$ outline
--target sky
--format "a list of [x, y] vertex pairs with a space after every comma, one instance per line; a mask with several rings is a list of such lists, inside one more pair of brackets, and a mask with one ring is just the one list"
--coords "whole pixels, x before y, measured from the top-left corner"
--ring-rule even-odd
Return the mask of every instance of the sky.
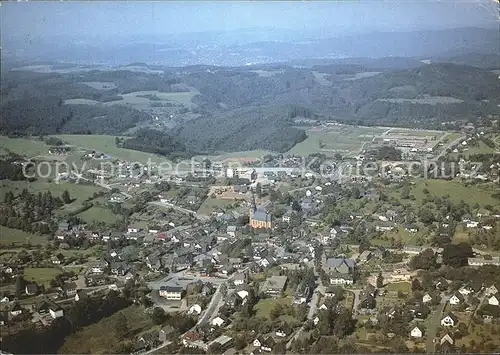
[[219, 31], [230, 31], [253, 28], [270, 28], [296, 30], [323, 30], [325, 36], [342, 34], [342, 32], [355, 32], [377, 30], [389, 31], [396, 30], [451, 28], [470, 26], [490, 26], [499, 21], [494, 15], [492, 0], [447, 0], [435, 1], [425, 0], [411, 1], [407, 0], [321, 1], [272, 2], [258, 1], [236, 1], [187, 1], [183, 2], [169, 1], [154, 2], [144, 1], [134, 1], [28, 2], [2, 2], [0, 9], [3, 38], [43, 38], [60, 35], [81, 36], [104, 36], [156, 35], [192, 32]]

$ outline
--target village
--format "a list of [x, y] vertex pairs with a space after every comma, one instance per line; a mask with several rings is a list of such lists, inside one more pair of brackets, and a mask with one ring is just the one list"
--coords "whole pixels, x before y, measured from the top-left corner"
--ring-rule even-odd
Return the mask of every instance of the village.
[[[464, 154], [456, 156], [457, 169], [450, 182], [445, 168], [434, 165], [436, 177], [426, 179], [428, 170], [416, 174], [403, 161], [380, 161], [374, 152], [365, 152], [352, 157], [317, 161], [307, 157], [308, 169], [299, 168], [304, 161], [301, 156], [268, 157], [264, 164], [247, 159], [242, 167], [207, 159], [195, 162], [194, 170], [160, 173], [111, 156], [109, 154], [86, 150], [83, 157], [96, 166], [80, 174], [68, 171], [54, 177], [67, 187], [78, 182], [102, 188], [81, 210], [106, 209], [127, 216], [113, 225], [87, 222], [79, 218], [58, 222], [57, 230], [48, 244], [37, 249], [33, 244], [3, 250], [1, 273], [2, 274], [1, 329], [9, 334], [30, 324], [38, 329], [50, 329], [56, 319], [71, 318], [78, 308], [90, 299], [111, 300], [113, 297], [122, 297], [153, 318], [154, 326], [133, 333], [128, 349], [131, 354], [171, 352], [182, 350], [224, 354], [247, 354], [319, 351], [317, 339], [338, 337], [361, 348], [374, 346], [380, 350], [408, 349], [410, 351], [474, 350], [477, 345], [495, 350], [500, 344], [494, 335], [500, 332], [500, 205], [491, 196], [498, 183], [498, 162], [481, 166], [479, 173]], [[434, 153], [453, 163], [456, 153], [480, 140], [480, 133], [468, 133]], [[57, 148], [49, 151], [51, 155], [66, 155], [72, 148]], [[381, 163], [377, 169], [360, 169], [366, 163]], [[326, 174], [320, 174], [321, 164], [329, 163]], [[188, 320], [181, 325], [175, 323], [176, 316]], [[382, 144], [377, 152], [395, 148]]]

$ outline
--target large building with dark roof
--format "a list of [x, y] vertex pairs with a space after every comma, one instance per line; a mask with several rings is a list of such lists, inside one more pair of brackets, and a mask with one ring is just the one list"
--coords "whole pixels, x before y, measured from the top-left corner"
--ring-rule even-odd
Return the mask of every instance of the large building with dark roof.
[[249, 223], [252, 228], [269, 228], [269, 229], [273, 228], [273, 223], [272, 216], [270, 212], [265, 205], [257, 206], [255, 202], [254, 196], [252, 200], [252, 205], [250, 210]]

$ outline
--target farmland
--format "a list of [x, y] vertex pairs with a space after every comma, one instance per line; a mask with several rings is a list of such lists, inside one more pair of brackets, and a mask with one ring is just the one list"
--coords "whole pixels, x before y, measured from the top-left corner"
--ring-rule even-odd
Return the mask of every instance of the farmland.
[[434, 179], [429, 179], [427, 180], [418, 180], [415, 186], [412, 187], [412, 193], [415, 197], [417, 202], [421, 203], [425, 196], [423, 191], [425, 187], [431, 195], [443, 197], [448, 195], [450, 199], [455, 202], [459, 202], [462, 200], [469, 204], [473, 204], [478, 203], [483, 206], [488, 205], [493, 205], [498, 204], [498, 200], [491, 196], [495, 189], [479, 186], [467, 186], [457, 181], [449, 181]]
[[117, 147], [115, 143], [115, 137], [107, 135], [58, 135], [56, 136], [69, 144], [77, 146], [106, 153], [110, 155], [114, 158], [117, 158], [133, 162], [137, 162], [146, 163], [150, 159], [154, 162], [159, 163], [168, 161], [166, 158], [153, 154]]
[[88, 326], [66, 338], [65, 342], [59, 350], [59, 353], [64, 354], [87, 353], [100, 354], [112, 353], [113, 349], [121, 342], [113, 330], [117, 321], [120, 319], [120, 313], [126, 318], [129, 330], [126, 339], [131, 339], [141, 332], [152, 327], [153, 325], [149, 316], [145, 314], [142, 308], [137, 306], [132, 306], [103, 319], [97, 323]]
[[93, 196], [94, 193], [103, 190], [103, 189], [93, 185], [68, 183], [64, 182], [54, 183], [50, 183], [46, 181], [37, 181], [28, 183], [23, 181], [12, 181], [4, 180], [0, 182], [0, 199], [3, 199], [6, 192], [11, 190], [16, 195], [22, 192], [23, 189], [27, 189], [29, 192], [34, 193], [50, 191], [53, 196], [60, 196], [64, 190], [68, 190], [71, 198], [77, 200], [65, 206], [70, 209], [82, 203], [82, 201]]
[[27, 281], [36, 281], [39, 285], [43, 284], [47, 287], [50, 286], [50, 281], [62, 272], [60, 269], [52, 268], [24, 268], [24, 279]]
[[332, 156], [337, 152], [344, 154], [359, 151], [365, 143], [370, 143], [374, 137], [383, 133], [386, 129], [381, 128], [345, 126], [336, 126], [334, 127], [314, 128], [307, 131], [308, 138], [302, 142], [294, 146], [288, 153], [290, 154], [307, 155], [315, 153], [322, 153], [328, 156]]
[[0, 136], [0, 154], [4, 154], [10, 152], [29, 157], [31, 157], [42, 154], [46, 154], [48, 152], [49, 146], [44, 143], [43, 141], [34, 139], [16, 138], [11, 138], [4, 136]]
[[[81, 98], [77, 98], [65, 100], [64, 103], [69, 105], [76, 104], [101, 105], [109, 106], [112, 105], [127, 105], [139, 110], [150, 109], [152, 102], [164, 102], [191, 108], [195, 106], [191, 100], [194, 96], [200, 94], [197, 90], [191, 87], [189, 91], [175, 92], [145, 91], [138, 91], [120, 95], [123, 100], [118, 100], [106, 102], [102, 102], [94, 100]], [[99, 85], [101, 87], [110, 83], [91, 82], [86, 84], [95, 88]]]
[[47, 237], [45, 236], [33, 234], [19, 230], [15, 229], [7, 228], [9, 227], [0, 226], [0, 244], [27, 244], [29, 243], [33, 245], [44, 244], [48, 242]]
[[211, 198], [207, 198], [201, 205], [198, 211], [198, 213], [203, 214], [209, 214], [216, 211], [220, 208], [227, 208], [228, 205], [232, 205], [234, 201], [233, 200], [221, 199]]

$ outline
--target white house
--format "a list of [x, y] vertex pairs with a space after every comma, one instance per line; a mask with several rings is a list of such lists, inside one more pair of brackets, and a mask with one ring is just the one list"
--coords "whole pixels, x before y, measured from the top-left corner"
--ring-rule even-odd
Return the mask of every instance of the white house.
[[441, 338], [440, 343], [442, 345], [446, 342], [447, 342], [451, 345], [455, 344], [454, 343], [454, 341], [452, 337], [447, 333]]
[[245, 300], [248, 296], [249, 295], [248, 291], [244, 290], [241, 290], [237, 292], [237, 295], [243, 300]]
[[214, 326], [221, 327], [225, 322], [225, 320], [219, 316], [218, 316], [212, 320], [212, 325]]
[[461, 300], [458, 296], [454, 294], [450, 299], [449, 301], [451, 305], [458, 305], [461, 301]]
[[324, 303], [318, 308], [321, 310], [327, 310], [328, 309], [326, 305]]
[[136, 226], [129, 226], [127, 230], [129, 234], [130, 233], [137, 233], [139, 232], [139, 228]]
[[316, 325], [319, 323], [319, 318], [317, 315], [313, 320], [313, 324]]
[[275, 334], [277, 337], [281, 337], [283, 338], [287, 336], [287, 335], [284, 331], [279, 329], [279, 330], [276, 331]]
[[432, 296], [428, 293], [427, 293], [423, 296], [422, 301], [423, 303], [427, 303], [432, 301]]
[[6, 303], [10, 302], [10, 299], [6, 296], [5, 296], [0, 299], [0, 303]]
[[448, 327], [453, 327], [458, 323], [458, 319], [453, 314], [449, 313], [448, 314], [444, 316], [441, 320], [441, 326]]
[[263, 342], [263, 340], [259, 338], [262, 338], [260, 337], [256, 338], [253, 342], [253, 346], [258, 347], [260, 348]]
[[245, 274], [244, 274], [239, 273], [234, 275], [233, 282], [235, 286], [239, 286], [244, 284], [246, 280]]
[[488, 299], [488, 304], [490, 305], [499, 306], [500, 295], [496, 294], [498, 295], [494, 295], [489, 298]]
[[488, 295], [493, 295], [499, 292], [499, 291], [495, 285], [492, 285], [486, 289], [485, 294]]
[[188, 314], [192, 314], [197, 315], [201, 314], [202, 309], [200, 305], [198, 304], [194, 304], [189, 308], [188, 313]]
[[418, 326], [416, 326], [411, 330], [410, 335], [413, 338], [420, 338], [424, 335], [423, 334], [421, 330]]
[[458, 290], [459, 292], [459, 293], [465, 296], [466, 296], [473, 292], [473, 290], [467, 287], [462, 287]]
[[54, 306], [50, 306], [49, 311], [50, 314], [53, 319], [60, 318], [58, 317], [63, 317], [64, 313], [62, 308], [56, 305], [52, 305]]
[[474, 221], [469, 221], [466, 223], [466, 227], [469, 228], [476, 228], [478, 226], [478, 222]]

